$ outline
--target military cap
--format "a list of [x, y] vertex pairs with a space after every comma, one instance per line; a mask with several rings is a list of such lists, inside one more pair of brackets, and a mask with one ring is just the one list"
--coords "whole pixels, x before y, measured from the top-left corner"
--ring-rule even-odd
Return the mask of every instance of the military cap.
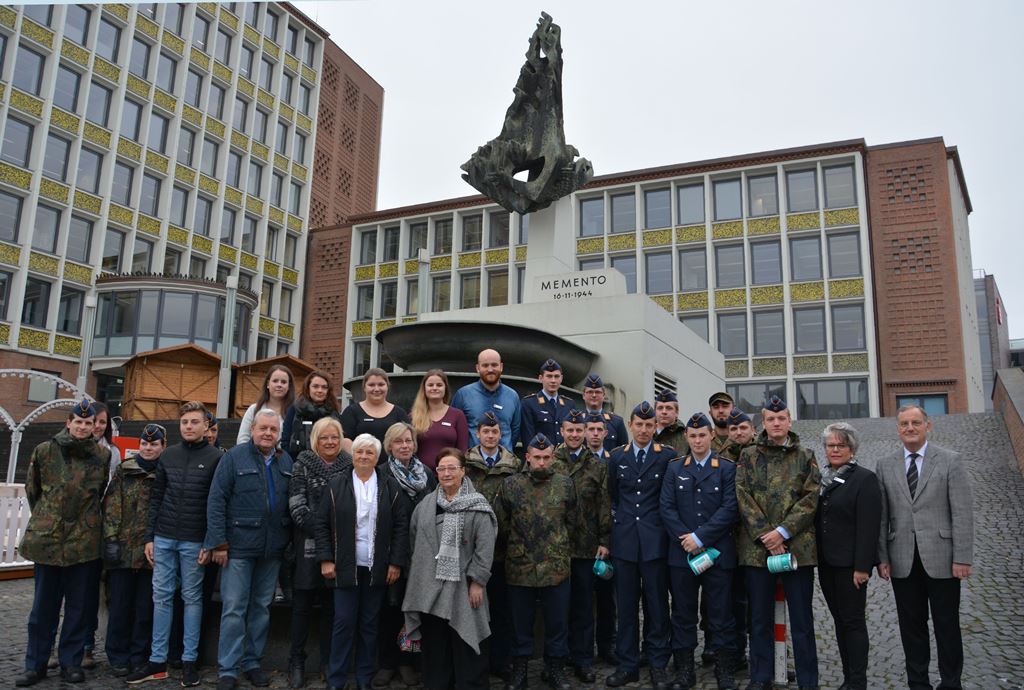
[[481, 427], [500, 426], [500, 422], [494, 413], [489, 410], [479, 417], [477, 427]]
[[563, 421], [573, 424], [585, 424], [587, 420], [587, 415], [584, 411], [577, 409], [571, 409], [568, 413]]
[[541, 365], [540, 372], [546, 372], [561, 371], [562, 369], [559, 363], [555, 359], [549, 358]]
[[700, 412], [696, 412], [685, 422], [685, 428], [690, 429], [699, 429], [703, 427], [711, 427], [712, 423], [707, 416]]
[[587, 424], [596, 423], [604, 424], [605, 421], [601, 413], [591, 412], [587, 413], [586, 422]]
[[655, 402], [662, 403], [677, 403], [678, 401], [676, 394], [668, 390], [664, 390], [655, 395]]
[[216, 417], [210, 411], [206, 411], [206, 420], [209, 427], [213, 427], [218, 425], [218, 421]]
[[604, 386], [602, 378], [596, 373], [590, 373], [587, 377], [584, 383], [584, 388], [603, 388]]
[[731, 426], [740, 424], [744, 422], [750, 422], [751, 420], [748, 415], [738, 408], [733, 408], [727, 419], [727, 424]]
[[630, 417], [642, 419], [655, 419], [655, 411], [648, 401], [642, 401], [641, 403], [634, 407]]
[[93, 404], [87, 399], [83, 399], [75, 405], [71, 410], [71, 412], [74, 416], [82, 418], [90, 418], [95, 416], [96, 410]]
[[765, 399], [764, 406], [765, 410], [778, 413], [787, 410], [787, 406], [785, 401], [777, 395], [772, 395]]
[[539, 450], [545, 450], [553, 445], [544, 433], [537, 433], [530, 441], [528, 445], [529, 448], [533, 448]]
[[724, 392], [715, 392], [709, 399], [709, 406], [713, 405], [717, 402], [726, 402], [733, 406], [734, 400], [728, 393]]
[[166, 433], [164, 427], [156, 424], [147, 424], [144, 428], [140, 436], [141, 440], [142, 440], [152, 443], [166, 440]]

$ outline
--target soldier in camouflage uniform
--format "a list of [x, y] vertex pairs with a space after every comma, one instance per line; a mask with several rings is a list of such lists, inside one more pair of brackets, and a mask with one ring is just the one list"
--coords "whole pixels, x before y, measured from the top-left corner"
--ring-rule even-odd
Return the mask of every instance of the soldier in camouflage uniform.
[[149, 424], [141, 431], [139, 455], [120, 463], [103, 500], [103, 561], [108, 574], [109, 611], [105, 651], [114, 676], [122, 677], [146, 663], [149, 659], [153, 616], [152, 569], [145, 555], [145, 535], [150, 493], [156, 474], [157, 462], [166, 445], [166, 431], [161, 425]]
[[816, 558], [815, 520], [821, 476], [813, 451], [800, 445], [797, 435], [791, 432], [792, 421], [785, 402], [777, 396], [772, 396], [763, 407], [764, 428], [755, 445], [742, 450], [737, 465], [736, 490], [742, 527], [737, 545], [740, 565], [746, 566], [746, 579], [752, 622], [750, 645], [750, 690], [768, 690], [773, 678], [774, 600], [776, 576], [767, 569], [766, 559], [770, 555], [793, 554], [799, 568], [778, 575], [784, 586], [789, 612], [798, 686], [802, 689], [818, 688], [818, 673], [812, 614], [813, 574]]
[[727, 392], [716, 392], [709, 397], [709, 416], [715, 427], [715, 434], [712, 440], [712, 451], [718, 454], [729, 444], [728, 417], [734, 405], [733, 399]]
[[533, 628], [537, 602], [541, 603], [544, 619], [545, 641], [545, 677], [549, 686], [555, 690], [571, 690], [571, 685], [564, 674], [564, 662], [569, 653], [567, 636], [570, 596], [570, 556], [572, 544], [571, 533], [577, 525], [577, 502], [573, 480], [552, 471], [554, 447], [545, 435], [538, 434], [529, 443], [526, 452], [528, 471], [510, 476], [503, 482], [497, 498], [496, 512], [500, 532], [508, 540], [505, 566], [514, 637], [512, 652], [513, 669], [505, 690], [521, 690], [527, 686], [527, 663], [534, 650]]
[[727, 459], [734, 463], [738, 460], [740, 452], [745, 448], [754, 444], [754, 437], [757, 431], [750, 416], [738, 408], [733, 408], [727, 419], [729, 434], [729, 440], [723, 449], [718, 452], [719, 457]]
[[686, 436], [686, 427], [678, 420], [678, 402], [676, 394], [666, 389], [655, 396], [656, 428], [654, 440], [663, 446], [667, 446], [675, 451], [677, 457], [684, 457], [689, 451]]
[[567, 476], [573, 481], [578, 503], [578, 523], [573, 533], [571, 556], [569, 641], [571, 662], [578, 678], [584, 682], [593, 683], [596, 679], [593, 669], [594, 633], [594, 559], [607, 559], [610, 540], [610, 500], [607, 488], [607, 462], [587, 448], [584, 442], [586, 414], [574, 408], [562, 422], [561, 436], [565, 442], [556, 448], [552, 469], [557, 473]]
[[21, 556], [35, 563], [35, 587], [33, 604], [28, 623], [28, 641], [25, 659], [25, 673], [14, 680], [19, 688], [34, 685], [47, 675], [47, 663], [57, 629], [62, 600], [65, 611], [58, 652], [61, 678], [72, 683], [84, 682], [85, 677], [81, 667], [90, 622], [98, 610], [102, 522], [100, 501], [107, 483], [110, 452], [98, 446], [92, 435], [96, 410], [89, 401], [83, 400], [73, 408], [63, 429], [51, 440], [40, 444], [32, 452], [26, 480], [26, 494], [32, 513], [19, 550]]

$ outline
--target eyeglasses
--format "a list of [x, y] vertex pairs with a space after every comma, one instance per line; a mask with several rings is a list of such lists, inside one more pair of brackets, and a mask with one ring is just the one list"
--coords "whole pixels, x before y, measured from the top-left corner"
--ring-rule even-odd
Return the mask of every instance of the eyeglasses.
[[436, 474], [449, 473], [453, 473], [463, 468], [461, 466], [455, 465], [450, 465], [446, 466], [436, 466]]
[[827, 450], [838, 450], [847, 449], [850, 445], [843, 443], [836, 443], [832, 444], [826, 444], [825, 446]]
[[927, 423], [920, 420], [910, 420], [908, 421], [902, 421], [898, 422], [898, 427], [902, 429], [911, 427], [916, 428], [922, 427]]
[[341, 440], [339, 436], [335, 435], [323, 435], [318, 438], [319, 441], [334, 442], [338, 442]]

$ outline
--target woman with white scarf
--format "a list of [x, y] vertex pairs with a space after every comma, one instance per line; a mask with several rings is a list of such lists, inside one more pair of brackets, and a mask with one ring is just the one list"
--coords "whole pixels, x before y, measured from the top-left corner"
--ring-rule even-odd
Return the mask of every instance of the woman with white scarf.
[[487, 643], [490, 633], [486, 586], [489, 579], [497, 528], [496, 518], [486, 498], [475, 490], [470, 480], [465, 477], [465, 455], [457, 448], [445, 448], [437, 456], [438, 490], [415, 508], [410, 527], [410, 543], [413, 549], [404, 604], [406, 631], [411, 639], [422, 641], [423, 683], [426, 690], [446, 690], [454, 685], [455, 690], [484, 690], [489, 687]]

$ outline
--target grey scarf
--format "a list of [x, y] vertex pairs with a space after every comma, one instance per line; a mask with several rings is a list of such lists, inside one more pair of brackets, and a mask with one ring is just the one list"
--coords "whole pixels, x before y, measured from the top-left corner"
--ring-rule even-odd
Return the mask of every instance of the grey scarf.
[[443, 489], [439, 486], [437, 490], [437, 505], [444, 510], [439, 550], [436, 559], [436, 579], [444, 581], [458, 581], [463, 577], [459, 555], [465, 519], [465, 512], [472, 511], [493, 514], [493, 510], [485, 497], [475, 490], [469, 478], [464, 479], [454, 499], [448, 500]]
[[415, 455], [411, 459], [408, 467], [392, 456], [389, 456], [389, 465], [393, 475], [410, 498], [414, 498], [417, 494], [426, 488], [428, 479], [426, 469], [422, 462]]
[[847, 474], [852, 471], [854, 466], [856, 465], [856, 461], [851, 459], [848, 463], [840, 466], [838, 470], [832, 468], [832, 466], [826, 462], [825, 466], [821, 470], [822, 481], [821, 479], [820, 493], [824, 494], [829, 488], [837, 477], [842, 478]]

